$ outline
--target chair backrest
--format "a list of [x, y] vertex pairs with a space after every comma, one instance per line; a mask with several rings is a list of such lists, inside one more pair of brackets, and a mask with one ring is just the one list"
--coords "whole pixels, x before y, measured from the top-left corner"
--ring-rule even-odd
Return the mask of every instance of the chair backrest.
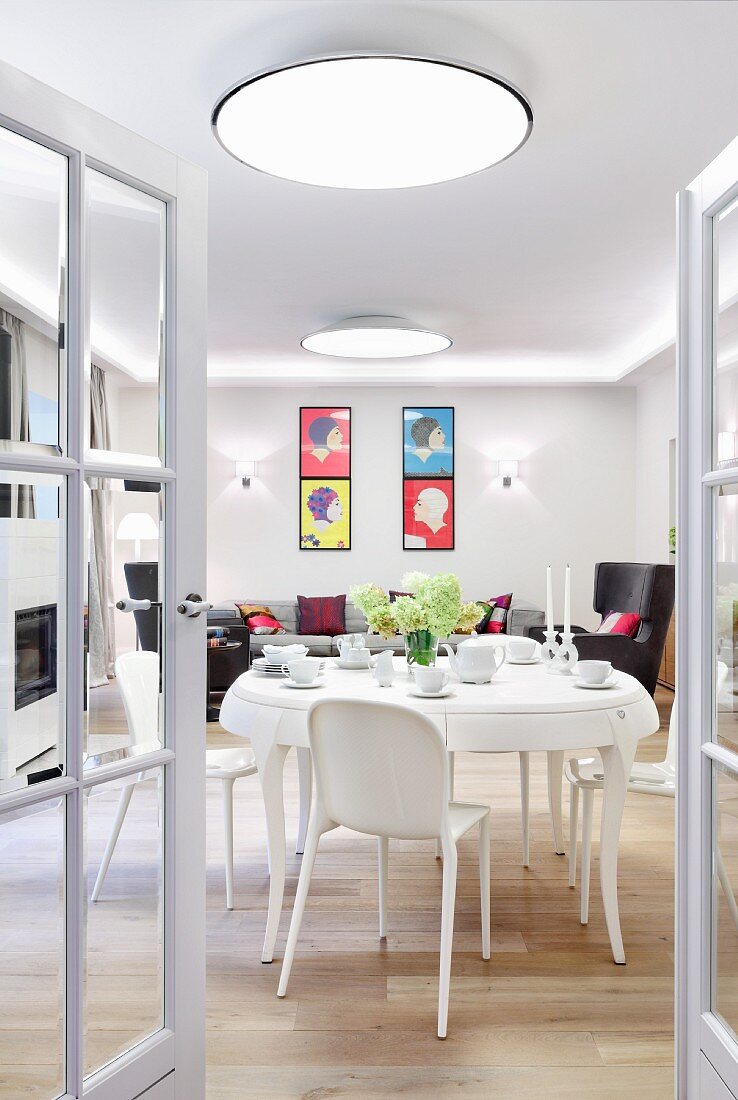
[[[667, 623], [673, 607], [674, 575], [673, 566], [624, 562], [600, 562], [595, 567], [593, 607], [602, 616], [611, 611], [636, 613], [644, 620], [652, 619], [661, 610], [658, 605], [662, 587], [666, 587]], [[667, 597], [671, 588], [671, 600]]]
[[448, 765], [444, 738], [429, 719], [411, 708], [395, 704], [359, 700], [325, 699], [313, 704], [308, 715], [308, 730], [316, 781], [316, 812], [322, 809], [331, 821], [368, 834], [403, 839], [437, 838], [446, 831], [448, 812]]
[[157, 602], [159, 597], [158, 562], [125, 562], [124, 569], [129, 596], [134, 599], [150, 599], [153, 605], [148, 611], [137, 610], [133, 612], [140, 646], [142, 650], [157, 652], [161, 649], [160, 613], [161, 609]]
[[117, 682], [122, 698], [132, 744], [137, 745], [159, 741], [159, 654], [143, 651], [124, 653], [116, 659], [114, 669]]

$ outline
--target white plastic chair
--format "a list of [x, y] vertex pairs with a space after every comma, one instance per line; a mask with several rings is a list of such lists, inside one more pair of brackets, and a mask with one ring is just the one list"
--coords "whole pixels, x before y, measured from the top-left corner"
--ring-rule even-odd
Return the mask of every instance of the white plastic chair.
[[[132, 745], [139, 745], [156, 742], [159, 738], [159, 686], [160, 664], [158, 653], [147, 651], [125, 653], [117, 658], [115, 664], [115, 675], [122, 699]], [[257, 770], [253, 756], [249, 750], [238, 747], [230, 749], [210, 749], [206, 751], [206, 777], [218, 779], [222, 782], [225, 841], [226, 905], [229, 910], [233, 909], [233, 785], [236, 779], [255, 774]], [[147, 777], [147, 772], [141, 772], [124, 782], [110, 835], [91, 896], [91, 901], [96, 902], [99, 898], [135, 787]]]
[[278, 990], [279, 998], [286, 993], [320, 837], [341, 825], [378, 838], [379, 890], [379, 936], [385, 939], [387, 928], [388, 837], [399, 839], [440, 839], [444, 859], [443, 870], [438, 1023], [438, 1038], [446, 1037], [457, 871], [457, 841], [478, 823], [481, 901], [482, 957], [490, 957], [490, 895], [489, 806], [450, 802], [447, 753], [442, 736], [429, 719], [413, 709], [391, 703], [325, 699], [313, 705], [308, 714], [308, 730], [316, 783], [316, 794], [308, 828], [304, 855]]

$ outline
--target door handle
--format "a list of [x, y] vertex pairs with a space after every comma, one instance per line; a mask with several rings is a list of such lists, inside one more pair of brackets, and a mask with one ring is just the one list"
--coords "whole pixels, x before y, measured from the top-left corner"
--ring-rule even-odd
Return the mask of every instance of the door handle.
[[190, 617], [197, 617], [203, 612], [212, 609], [212, 604], [203, 600], [199, 594], [195, 593], [190, 593], [184, 601], [177, 606], [178, 613]]
[[147, 611], [151, 609], [153, 603], [148, 599], [141, 600], [130, 598], [118, 600], [115, 606], [119, 610], [126, 613], [130, 613], [136, 611]]

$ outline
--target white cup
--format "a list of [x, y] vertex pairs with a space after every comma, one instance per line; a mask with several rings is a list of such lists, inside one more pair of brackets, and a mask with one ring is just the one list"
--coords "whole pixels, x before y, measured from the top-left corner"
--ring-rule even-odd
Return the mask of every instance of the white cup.
[[414, 678], [417, 686], [422, 692], [435, 693], [441, 691], [448, 681], [449, 677], [447, 672], [440, 668], [414, 665]]
[[342, 662], [350, 666], [358, 668], [369, 668], [371, 654], [369, 649], [365, 647], [363, 648], [353, 648], [349, 650], [344, 650], [341, 656]]
[[582, 681], [589, 684], [602, 684], [608, 679], [612, 672], [612, 666], [610, 662], [597, 660], [578, 661], [576, 668], [576, 672]]
[[308, 684], [313, 683], [319, 673], [321, 664], [320, 658], [314, 657], [293, 658], [283, 667], [294, 682], [298, 684]]
[[529, 660], [534, 657], [536, 650], [536, 640], [531, 638], [519, 636], [509, 637], [508, 644], [509, 655], [515, 660]]

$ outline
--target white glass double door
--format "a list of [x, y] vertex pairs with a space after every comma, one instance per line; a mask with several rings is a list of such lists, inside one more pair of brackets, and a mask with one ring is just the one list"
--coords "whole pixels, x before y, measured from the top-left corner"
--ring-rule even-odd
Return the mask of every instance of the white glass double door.
[[677, 819], [678, 849], [677, 928], [677, 1094], [680, 1100], [732, 1100], [738, 1093], [738, 140], [734, 141], [679, 197], [679, 492], [677, 552], [679, 739]]
[[177, 612], [183, 600], [199, 600], [205, 577], [205, 331], [206, 179], [202, 171], [5, 65], [0, 65], [0, 1098], [130, 1100], [204, 1097], [204, 820], [205, 616]]

